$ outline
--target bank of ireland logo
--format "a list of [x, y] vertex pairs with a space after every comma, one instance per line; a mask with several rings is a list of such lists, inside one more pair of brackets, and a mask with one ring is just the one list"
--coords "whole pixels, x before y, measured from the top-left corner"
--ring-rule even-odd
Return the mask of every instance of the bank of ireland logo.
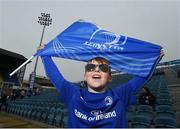
[[91, 113], [94, 117], [95, 116], [102, 114], [102, 111], [98, 110], [95, 110], [91, 111]]
[[105, 99], [105, 102], [106, 106], [112, 105], [113, 101], [112, 97], [111, 96], [107, 96]]
[[123, 36], [122, 35], [122, 39], [120, 41], [121, 36], [119, 35], [117, 35], [113, 33], [103, 30], [99, 28], [99, 29], [96, 30], [91, 36], [89, 40], [90, 41], [85, 42], [84, 44], [95, 48], [103, 51], [104, 50], [108, 49], [109, 50], [114, 49], [118, 50], [122, 50], [124, 49], [123, 45], [125, 45], [127, 41], [127, 37]]

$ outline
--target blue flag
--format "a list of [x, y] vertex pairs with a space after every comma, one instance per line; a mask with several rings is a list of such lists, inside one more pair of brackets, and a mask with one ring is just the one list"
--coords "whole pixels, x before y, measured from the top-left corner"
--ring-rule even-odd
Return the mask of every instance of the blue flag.
[[112, 69], [125, 72], [134, 75], [145, 77], [152, 73], [152, 69], [153, 70], [160, 59], [160, 54], [161, 46], [157, 45], [147, 42], [121, 35], [117, 35], [111, 32], [107, 31], [92, 23], [80, 20], [75, 22], [66, 29], [47, 44], [44, 49], [38, 51], [34, 56], [49, 56], [58, 57], [86, 62], [95, 57], [103, 57], [107, 59], [110, 63]]

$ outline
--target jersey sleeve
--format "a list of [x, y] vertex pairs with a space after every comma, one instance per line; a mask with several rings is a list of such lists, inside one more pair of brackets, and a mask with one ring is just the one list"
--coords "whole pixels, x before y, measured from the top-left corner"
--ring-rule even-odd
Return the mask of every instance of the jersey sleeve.
[[78, 87], [72, 83], [64, 79], [64, 78], [53, 61], [51, 57], [45, 56], [46, 57], [42, 57], [41, 56], [44, 67], [46, 73], [49, 78], [60, 94], [60, 100], [66, 104], [68, 104], [68, 103], [72, 97], [74, 93], [78, 91]]
[[133, 104], [137, 103], [136, 102], [136, 95], [139, 90], [144, 86], [148, 79], [149, 78], [145, 78], [136, 76], [128, 82], [117, 87], [112, 90], [118, 95], [118, 96], [122, 101], [126, 107], [127, 106]]

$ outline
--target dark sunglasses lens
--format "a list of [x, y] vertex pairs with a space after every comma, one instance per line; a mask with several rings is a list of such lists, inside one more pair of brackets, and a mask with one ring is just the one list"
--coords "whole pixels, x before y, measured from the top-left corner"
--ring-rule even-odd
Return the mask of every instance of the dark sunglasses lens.
[[109, 72], [109, 66], [105, 64], [101, 64], [100, 63], [99, 68], [102, 72]]
[[87, 72], [94, 71], [96, 67], [96, 65], [92, 64], [87, 64], [85, 68], [85, 69]]

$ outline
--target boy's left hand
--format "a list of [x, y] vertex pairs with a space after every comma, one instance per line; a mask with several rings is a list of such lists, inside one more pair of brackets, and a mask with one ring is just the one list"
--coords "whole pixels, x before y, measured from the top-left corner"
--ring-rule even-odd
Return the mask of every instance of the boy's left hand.
[[164, 55], [165, 55], [163, 49], [161, 49], [160, 54], [161, 59]]

